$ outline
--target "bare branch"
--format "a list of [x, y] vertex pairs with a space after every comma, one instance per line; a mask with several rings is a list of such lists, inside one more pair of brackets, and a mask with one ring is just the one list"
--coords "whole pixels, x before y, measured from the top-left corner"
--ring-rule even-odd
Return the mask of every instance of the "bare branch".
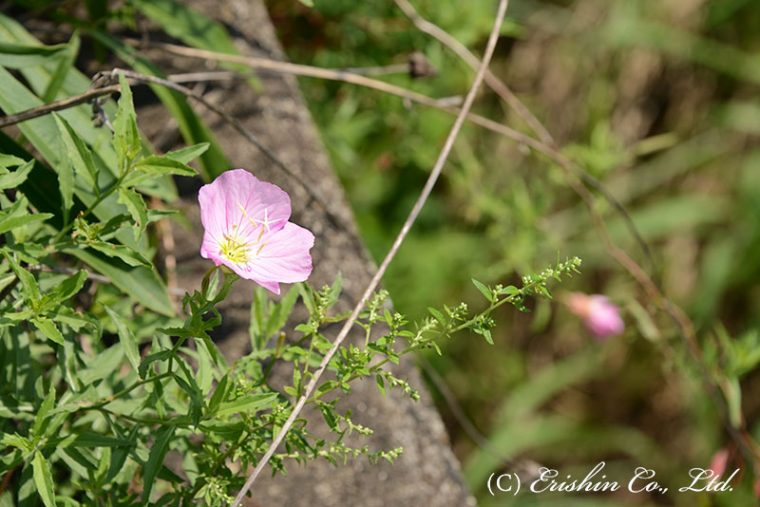
[[19, 113], [0, 117], [0, 129], [9, 126], [49, 114], [53, 112], [70, 108], [90, 101], [99, 97], [111, 94], [119, 91], [119, 85], [110, 85], [112, 86], [94, 88], [87, 91], [82, 94], [26, 110]]

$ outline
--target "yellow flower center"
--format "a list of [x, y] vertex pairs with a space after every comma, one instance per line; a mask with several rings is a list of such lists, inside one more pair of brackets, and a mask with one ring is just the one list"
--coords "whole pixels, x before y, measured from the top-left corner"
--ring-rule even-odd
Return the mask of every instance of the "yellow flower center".
[[[254, 230], [260, 229], [258, 236], [254, 241], [245, 242], [240, 238], [238, 230], [238, 224], [233, 224], [230, 234], [225, 234], [219, 245], [221, 256], [232, 263], [243, 266], [250, 270], [249, 261], [258, 256], [266, 245], [262, 240], [264, 233], [269, 231], [272, 223], [269, 220], [268, 213], [268, 209], [264, 208], [264, 221], [259, 221], [251, 218], [242, 204], [237, 203], [244, 217], [254, 226]], [[251, 251], [253, 247], [258, 247], [255, 252]]]
[[236, 236], [225, 235], [223, 240], [220, 244], [221, 255], [234, 264], [241, 264], [243, 265], [248, 263], [248, 252], [251, 245], [243, 242]]

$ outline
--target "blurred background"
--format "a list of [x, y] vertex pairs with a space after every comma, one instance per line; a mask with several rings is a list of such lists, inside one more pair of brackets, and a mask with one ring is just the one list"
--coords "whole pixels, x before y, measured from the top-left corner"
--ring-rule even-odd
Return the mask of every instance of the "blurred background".
[[[586, 207], [569, 186], [567, 176], [547, 158], [476, 125], [465, 126], [442, 179], [384, 282], [400, 312], [423, 318], [427, 307], [467, 301], [474, 310], [485, 305], [470, 279], [507, 284], [571, 255], [583, 258], [582, 274], [559, 286], [554, 302], [532, 303], [527, 314], [503, 307], [491, 347], [478, 336], [461, 336], [445, 344], [444, 354], [420, 357], [470, 487], [483, 505], [674, 505], [755, 505], [753, 473], [725, 432], [720, 409], [711, 400], [675, 326], [666, 316], [649, 317], [655, 304], [606, 251]], [[759, 438], [760, 380], [756, 366], [760, 357], [760, 100], [760, 3], [750, 0], [512, 0], [492, 68], [544, 124], [567, 155], [600, 181], [624, 205], [654, 255], [650, 261], [609, 202], [593, 193], [614, 241], [647, 270], [695, 323], [706, 368], [725, 391], [738, 425]], [[451, 116], [366, 89], [303, 78], [301, 86], [353, 206], [364, 240], [377, 261], [385, 254], [425, 180], [453, 120]], [[419, 31], [392, 1], [316, 0], [313, 9], [291, 0], [266, 0], [281, 39], [292, 61], [326, 67], [375, 67], [406, 62], [412, 53], [421, 53], [438, 72], [418, 80], [402, 73], [381, 78], [435, 97], [462, 96], [474, 76], [470, 68], [439, 42]], [[609, 477], [628, 478], [636, 466], [653, 467], [670, 492], [664, 495], [490, 497], [485, 486], [489, 474], [513, 468], [506, 458], [531, 459], [581, 478], [598, 461], [605, 460]], [[495, 15], [493, 0], [415, 0], [418, 11], [480, 55]], [[606, 294], [623, 309], [627, 332], [604, 342], [594, 339], [560, 301], [567, 290]], [[707, 467], [719, 449], [728, 451], [728, 469], [742, 468], [740, 491], [716, 495], [678, 493], [691, 467]], [[484, 89], [475, 107], [478, 113], [528, 132], [518, 117], [494, 94]]]

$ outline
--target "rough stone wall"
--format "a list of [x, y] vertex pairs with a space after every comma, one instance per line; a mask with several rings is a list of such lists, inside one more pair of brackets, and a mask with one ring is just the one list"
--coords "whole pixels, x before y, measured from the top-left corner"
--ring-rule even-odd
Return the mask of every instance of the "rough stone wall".
[[[240, 120], [280, 157], [319, 198], [318, 202], [309, 196], [302, 185], [286, 174], [218, 117], [197, 107], [213, 130], [234, 167], [245, 167], [261, 178], [278, 184], [291, 195], [295, 222], [311, 229], [317, 238], [313, 254], [315, 270], [310, 281], [317, 286], [331, 282], [339, 271], [343, 274], [345, 291], [340, 306], [348, 310], [359, 297], [375, 269], [359, 239], [350, 210], [294, 78], [260, 73], [263, 89], [259, 94], [244, 83], [220, 83], [207, 88], [204, 94]], [[268, 477], [265, 473], [256, 484], [250, 505], [325, 506], [458, 506], [475, 504], [462, 482], [458, 463], [451, 451], [445, 429], [413, 364], [404, 363], [397, 372], [421, 390], [422, 399], [415, 403], [395, 391], [384, 397], [379, 394], [373, 382], [357, 383], [346, 401], [357, 422], [371, 426], [375, 432], [368, 442], [373, 449], [404, 447], [404, 453], [394, 464], [380, 463], [372, 465], [362, 458], [336, 468], [325, 462], [311, 462], [305, 466], [290, 464], [287, 476]], [[283, 58], [283, 53], [262, 2], [258, 0], [190, 0], [190, 5], [227, 25], [243, 54]], [[195, 288], [209, 263], [198, 256], [201, 234], [196, 199], [196, 187], [183, 189], [183, 205], [194, 226], [190, 229], [175, 227], [178, 281], [181, 289]], [[247, 332], [252, 285], [239, 282], [224, 311], [222, 350], [231, 360], [245, 353], [249, 340]], [[160, 107], [152, 107], [138, 115], [143, 129], [152, 139], [163, 138], [163, 150], [178, 140]], [[163, 57], [160, 65], [168, 71], [197, 71], [205, 68], [204, 61]], [[321, 424], [321, 416], [306, 415], [317, 424]], [[162, 59], [158, 53], [152, 53], [153, 60]]]

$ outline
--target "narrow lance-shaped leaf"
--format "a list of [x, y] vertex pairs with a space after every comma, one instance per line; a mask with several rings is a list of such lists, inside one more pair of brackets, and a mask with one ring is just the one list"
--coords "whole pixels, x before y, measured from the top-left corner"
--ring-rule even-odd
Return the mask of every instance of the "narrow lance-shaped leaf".
[[50, 467], [48, 462], [40, 451], [36, 451], [32, 462], [34, 482], [38, 493], [43, 502], [46, 507], [53, 507], [56, 505], [55, 498], [54, 484]]
[[53, 113], [61, 137], [61, 141], [64, 147], [62, 151], [62, 156], [70, 160], [74, 169], [79, 177], [86, 181], [95, 194], [99, 194], [98, 181], [98, 168], [94, 161], [92, 153], [83, 140], [76, 133], [67, 121], [57, 114]]
[[148, 222], [147, 207], [144, 200], [136, 191], [125, 188], [120, 188], [118, 192], [119, 196], [119, 202], [125, 205], [134, 220], [137, 227], [133, 228], [136, 241], [144, 232]]
[[152, 269], [145, 267], [130, 268], [119, 262], [112, 262], [107, 259], [90, 252], [78, 249], [67, 252], [81, 260], [103, 275], [109, 278], [114, 285], [127, 294], [136, 302], [152, 310], [167, 316], [174, 316], [174, 309], [165, 286], [159, 277]]
[[73, 165], [71, 159], [65, 157], [58, 165], [58, 178], [61, 197], [62, 207], [63, 222], [65, 225], [69, 224], [70, 215], [70, 211], [73, 205], [74, 185], [74, 178]]
[[472, 279], [472, 282], [474, 285], [488, 301], [492, 303], [496, 302], [496, 298], [492, 290], [482, 283], [475, 279]]
[[30, 319], [35, 328], [47, 338], [56, 343], [63, 345], [64, 343], [64, 338], [54, 321], [46, 317], [37, 317]]
[[19, 228], [32, 223], [46, 220], [54, 216], [48, 213], [33, 213], [28, 210], [27, 205], [27, 201], [25, 197], [21, 197], [16, 203], [9, 208], [0, 212], [0, 234]]
[[58, 64], [41, 98], [45, 102], [50, 102], [56, 98], [61, 88], [68, 73], [72, 68], [78, 54], [80, 45], [80, 39], [78, 33], [74, 32], [70, 40], [66, 45], [66, 49], [59, 55]]
[[140, 153], [141, 147], [141, 143], [137, 127], [136, 118], [130, 86], [123, 74], [119, 74], [119, 80], [121, 95], [118, 102], [118, 109], [113, 123], [114, 129], [114, 145], [118, 160], [120, 171], [126, 171], [136, 156]]
[[[87, 244], [90, 248], [110, 257], [118, 259], [132, 267], [137, 267], [142, 266], [149, 267], [151, 263], [136, 251], [124, 245], [100, 241], [93, 241]], [[73, 249], [66, 249], [67, 253], [76, 254]]]
[[187, 164], [204, 154], [208, 149], [210, 145], [208, 142], [204, 142], [182, 148], [167, 153], [163, 156], [165, 157], [184, 164]]
[[40, 297], [39, 285], [33, 275], [28, 271], [19, 265], [11, 253], [2, 250], [2, 253], [7, 260], [12, 269], [21, 282], [24, 294], [28, 300], [35, 304], [39, 301]]
[[143, 469], [143, 493], [142, 498], [144, 504], [149, 501], [151, 492], [157, 475], [163, 463], [164, 458], [169, 448], [169, 444], [174, 434], [175, 430], [175, 426], [169, 426], [162, 429], [156, 437], [155, 441], [150, 451], [149, 458]]
[[31, 66], [35, 66], [49, 63], [52, 59], [65, 53], [69, 48], [68, 44], [60, 44], [51, 46], [37, 45], [27, 45], [5, 42], [0, 42], [0, 66], [8, 68], [19, 68]]
[[45, 420], [55, 404], [56, 394], [55, 388], [51, 383], [48, 393], [42, 402], [36, 414], [32, 433], [37, 436], [40, 436], [42, 431]]
[[117, 332], [120, 341], [124, 349], [126, 357], [134, 369], [137, 371], [140, 366], [140, 354], [137, 340], [132, 332], [122, 318], [110, 308], [106, 305], [105, 309], [117, 328]]
[[244, 412], [248, 413], [252, 413], [273, 407], [277, 402], [278, 393], [257, 393], [243, 396], [233, 401], [222, 403], [217, 410], [215, 415], [220, 416], [230, 415]]
[[88, 277], [87, 272], [82, 269], [75, 274], [67, 278], [46, 295], [45, 296], [50, 302], [55, 304], [64, 302], [78, 293], [82, 288]]

